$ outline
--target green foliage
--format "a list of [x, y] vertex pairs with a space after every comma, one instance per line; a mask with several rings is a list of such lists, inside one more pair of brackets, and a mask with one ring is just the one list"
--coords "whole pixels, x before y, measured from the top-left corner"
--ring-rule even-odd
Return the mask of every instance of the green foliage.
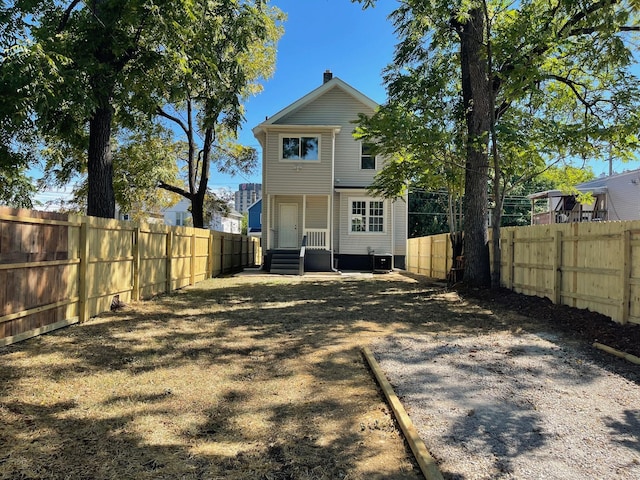
[[248, 212], [245, 212], [242, 217], [241, 222], [241, 234], [246, 236], [248, 233], [248, 227], [249, 229], [248, 222]]
[[0, 168], [0, 185], [3, 185], [0, 189], [0, 205], [3, 205], [18, 208], [33, 208], [32, 196], [35, 192], [35, 188], [31, 180], [23, 169], [17, 169], [13, 167], [9, 169], [4, 169]]
[[[281, 13], [261, 0], [206, 0], [199, 2], [180, 0], [99, 0], [94, 2], [35, 0], [24, 2], [15, 0], [3, 3], [0, 14], [7, 21], [0, 31], [2, 71], [2, 92], [13, 92], [9, 109], [5, 104], [0, 111], [3, 120], [25, 131], [37, 128], [52, 175], [60, 179], [88, 173], [88, 191], [105, 183], [108, 189], [95, 188], [109, 202], [114, 166], [111, 153], [112, 133], [129, 137], [129, 132], [139, 132], [140, 122], [149, 122], [165, 105], [173, 105], [176, 114], [187, 109], [193, 138], [187, 140], [194, 162], [198, 162], [195, 129], [213, 131], [201, 150], [211, 149], [218, 127], [235, 133], [243, 118], [242, 100], [260, 90], [260, 80], [269, 76], [273, 68], [276, 42], [280, 34]], [[188, 180], [198, 183], [192, 170]], [[246, 152], [237, 152], [240, 159], [249, 156]], [[192, 116], [191, 107], [198, 112]]]
[[[391, 100], [411, 118], [418, 98], [433, 95], [428, 88], [422, 93], [403, 87], [399, 98], [392, 95], [400, 77], [437, 76], [426, 83], [440, 85], [444, 98], [454, 95], [462, 99], [466, 130], [465, 181], [465, 236], [470, 257], [465, 273], [480, 283], [487, 268], [479, 264], [485, 262], [486, 224], [474, 218], [480, 216], [488, 187], [487, 172], [493, 175], [491, 186], [497, 214], [493, 225], [499, 225], [503, 199], [518, 183], [531, 178], [556, 162], [604, 158], [609, 155], [624, 159], [631, 158], [638, 147], [640, 92], [638, 80], [633, 71], [633, 32], [640, 31], [637, 1], [560, 1], [530, 0], [515, 2], [504, 0], [482, 0], [434, 1], [408, 0], [401, 3], [391, 17], [400, 38], [391, 70], [395, 75], [386, 78]], [[397, 153], [401, 158], [416, 157], [426, 171], [433, 170], [433, 161], [443, 149], [440, 143], [427, 136], [424, 146], [420, 141], [391, 146], [387, 154]], [[444, 130], [459, 124], [449, 115], [442, 115], [444, 104], [438, 109], [423, 109], [423, 119], [428, 125], [428, 117], [446, 118]], [[419, 166], [408, 169], [391, 168], [382, 174], [412, 181]], [[393, 194], [400, 182], [387, 179], [378, 185]], [[499, 231], [494, 231], [494, 248], [499, 249]], [[406, 140], [412, 132], [398, 131], [397, 135]], [[375, 0], [359, 0], [366, 7], [373, 6]], [[389, 130], [381, 142], [394, 136]]]
[[179, 177], [178, 167], [175, 159], [185, 154], [186, 144], [171, 141], [169, 133], [162, 129], [155, 129], [150, 132], [133, 133], [114, 151], [114, 188], [117, 202], [121, 211], [129, 213], [134, 220], [144, 219], [150, 214], [158, 214], [164, 209], [177, 203], [180, 199], [177, 195], [167, 191], [158, 189], [158, 182], [175, 182]]

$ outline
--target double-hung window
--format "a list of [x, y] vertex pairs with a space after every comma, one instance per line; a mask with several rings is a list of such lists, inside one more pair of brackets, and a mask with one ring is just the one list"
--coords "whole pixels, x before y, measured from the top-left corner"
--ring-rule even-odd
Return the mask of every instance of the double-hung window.
[[176, 221], [175, 225], [178, 226], [187, 226], [190, 218], [189, 213], [185, 212], [178, 211], [177, 213], [176, 211]]
[[282, 136], [281, 139], [282, 161], [320, 161], [319, 152], [320, 142], [318, 136]]
[[363, 170], [376, 170], [376, 157], [372, 153], [372, 147], [369, 143], [362, 142], [361, 145], [360, 168]]
[[384, 201], [380, 200], [360, 199], [350, 199], [350, 233], [384, 233]]

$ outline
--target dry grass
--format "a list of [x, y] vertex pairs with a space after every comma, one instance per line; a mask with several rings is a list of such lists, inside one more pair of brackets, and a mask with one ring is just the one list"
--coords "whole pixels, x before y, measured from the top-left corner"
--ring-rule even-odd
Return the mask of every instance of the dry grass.
[[[168, 296], [130, 306], [124, 310], [0, 350], [0, 479], [125, 479], [224, 479], [416, 479], [419, 473], [365, 365], [358, 347], [396, 331], [433, 331], [440, 313], [449, 318], [451, 305], [463, 306], [441, 292], [441, 287], [396, 274], [375, 276], [300, 278], [250, 276], [210, 280]], [[487, 315], [475, 308], [452, 315], [477, 315], [479, 324]]]

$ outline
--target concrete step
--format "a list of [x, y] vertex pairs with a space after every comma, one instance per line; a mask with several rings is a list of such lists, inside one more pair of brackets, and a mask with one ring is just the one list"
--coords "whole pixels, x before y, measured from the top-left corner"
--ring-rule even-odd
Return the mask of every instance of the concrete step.
[[296, 266], [296, 268], [275, 268], [272, 266], [271, 270], [270, 268], [270, 273], [274, 274], [295, 275], [299, 275], [299, 270]]

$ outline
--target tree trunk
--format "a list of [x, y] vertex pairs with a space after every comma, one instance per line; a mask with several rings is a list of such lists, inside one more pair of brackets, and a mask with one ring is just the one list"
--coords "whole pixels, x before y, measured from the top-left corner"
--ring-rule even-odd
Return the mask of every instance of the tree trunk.
[[[199, 181], [197, 187], [197, 191], [192, 190], [192, 215], [194, 227], [201, 228], [205, 228], [204, 223], [204, 203], [207, 191], [209, 177], [211, 156], [211, 151], [215, 136], [214, 127], [207, 127], [205, 130], [202, 153], [202, 158], [199, 166], [201, 169]], [[197, 163], [194, 161], [194, 169], [197, 168]]]
[[492, 251], [493, 257], [491, 275], [491, 288], [500, 288], [501, 272], [501, 246], [500, 227], [504, 202], [503, 196], [501, 194], [496, 196], [494, 211], [492, 217]]
[[109, 106], [98, 108], [89, 123], [88, 175], [87, 215], [106, 218], [115, 218], [115, 195], [113, 187], [113, 170], [111, 146], [111, 124], [114, 110]]
[[205, 197], [206, 189], [205, 190], [196, 192], [191, 199], [191, 211], [193, 222], [193, 226], [197, 228], [205, 228], [204, 221], [204, 201]]
[[484, 49], [484, 16], [481, 8], [470, 10], [468, 20], [458, 28], [461, 44], [461, 63], [463, 99], [466, 113], [467, 135], [467, 155], [465, 175], [464, 216], [464, 245], [465, 265], [464, 282], [474, 286], [488, 286], [490, 282], [489, 252], [487, 222], [488, 180], [488, 140], [490, 128], [490, 116], [489, 81], [487, 73], [486, 53]]

